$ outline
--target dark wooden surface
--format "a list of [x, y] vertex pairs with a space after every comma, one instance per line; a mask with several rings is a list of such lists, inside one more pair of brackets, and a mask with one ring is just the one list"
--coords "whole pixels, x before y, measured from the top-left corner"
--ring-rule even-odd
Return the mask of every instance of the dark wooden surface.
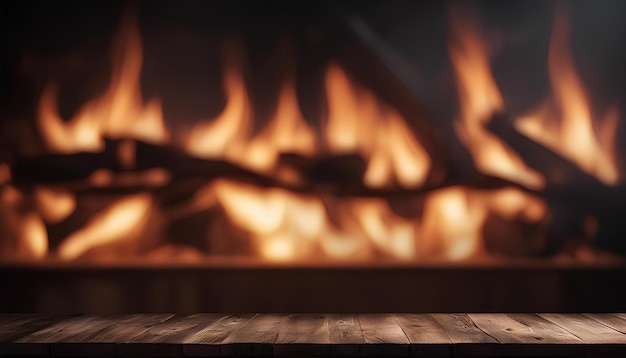
[[24, 314], [0, 314], [0, 356], [32, 356], [153, 357], [268, 356], [352, 356], [485, 357], [487, 356], [522, 357], [556, 356], [561, 357], [626, 357], [626, 314], [557, 314], [550, 313], [530, 314], [474, 313], [466, 314], [227, 314], [205, 313], [190, 315], [154, 314], [139, 314], [110, 316], [88, 315], [59, 316]]

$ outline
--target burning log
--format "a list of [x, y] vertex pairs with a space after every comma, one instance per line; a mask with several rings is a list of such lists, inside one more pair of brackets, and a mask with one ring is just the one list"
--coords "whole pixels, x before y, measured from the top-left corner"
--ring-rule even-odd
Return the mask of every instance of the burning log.
[[408, 125], [420, 144], [424, 147], [431, 159], [432, 166], [426, 183], [433, 184], [444, 181], [450, 169], [449, 151], [439, 130], [429, 119], [429, 115], [418, 99], [419, 91], [415, 85], [419, 80], [412, 66], [390, 48], [369, 29], [365, 23], [356, 17], [352, 17], [346, 21], [342, 21], [329, 35], [328, 41], [333, 44], [337, 58], [351, 77], [370, 88], [380, 98], [384, 100], [401, 113], [407, 120]]
[[624, 254], [626, 250], [626, 243], [623, 239], [622, 234], [626, 228], [626, 223], [623, 218], [623, 214], [626, 210], [626, 188], [622, 185], [611, 187], [604, 184], [592, 176], [584, 172], [577, 166], [548, 148], [532, 140], [518, 132], [513, 126], [510, 119], [506, 115], [498, 114], [493, 117], [487, 127], [491, 131], [503, 139], [522, 156], [527, 164], [545, 174], [546, 180], [546, 187], [537, 193], [554, 205], [559, 205], [559, 211], [569, 210], [581, 222], [585, 211], [589, 212], [597, 219], [599, 224], [596, 242], [598, 246]]
[[[517, 184], [500, 178], [477, 174], [468, 178], [457, 177], [417, 188], [369, 188], [362, 181], [365, 165], [360, 155], [352, 154], [308, 158], [295, 154], [286, 153], [281, 156], [273, 175], [261, 174], [223, 160], [195, 158], [171, 146], [159, 146], [140, 141], [135, 141], [136, 155], [134, 168], [129, 168], [122, 164], [116, 152], [121, 141], [107, 140], [106, 149], [100, 153], [54, 154], [27, 158], [18, 158], [12, 167], [13, 182], [20, 186], [31, 187], [38, 185], [49, 185], [77, 192], [130, 193], [141, 191], [156, 191], [167, 201], [176, 201], [176, 197], [189, 195], [194, 189], [220, 178], [254, 184], [259, 186], [280, 188], [295, 192], [329, 194], [340, 196], [385, 197], [421, 196], [431, 191], [454, 185], [482, 188], [522, 187]], [[292, 173], [291, 178], [280, 173]]]

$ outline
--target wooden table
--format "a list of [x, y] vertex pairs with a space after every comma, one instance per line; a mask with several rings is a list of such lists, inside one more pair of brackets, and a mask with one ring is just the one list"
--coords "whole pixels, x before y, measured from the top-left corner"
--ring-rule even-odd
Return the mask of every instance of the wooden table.
[[541, 356], [586, 357], [626, 357], [626, 314], [375, 314], [220, 314], [205, 313], [190, 315], [154, 314], [139, 314], [108, 316], [84, 315], [0, 314], [0, 356], [75, 356], [126, 357], [149, 356], [153, 357], [206, 356], [372, 356], [475, 357], [498, 356], [530, 357]]

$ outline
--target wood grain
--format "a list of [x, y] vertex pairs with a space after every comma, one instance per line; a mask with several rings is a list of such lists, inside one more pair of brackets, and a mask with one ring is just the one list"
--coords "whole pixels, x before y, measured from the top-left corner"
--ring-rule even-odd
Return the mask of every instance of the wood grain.
[[160, 357], [167, 356], [182, 356], [182, 346], [183, 342], [195, 333], [203, 329], [224, 317], [224, 314], [197, 314], [186, 316], [175, 316], [162, 323], [154, 325], [139, 335], [131, 339], [126, 340], [117, 345], [116, 355], [129, 357], [144, 356]]
[[204, 328], [194, 333], [182, 341], [183, 345], [183, 355], [197, 357], [216, 356], [220, 355], [220, 347], [223, 341], [233, 332], [250, 321], [256, 315], [252, 314], [244, 314], [240, 315], [227, 315]]
[[274, 355], [279, 356], [330, 356], [332, 352], [331, 346], [330, 335], [328, 328], [328, 323], [324, 314], [291, 314], [280, 330], [274, 346]]
[[407, 337], [411, 345], [411, 356], [442, 357], [452, 357], [452, 341], [440, 324], [429, 314], [394, 314], [394, 318], [398, 324], [402, 329]]
[[16, 344], [16, 341], [32, 333], [43, 329], [66, 319], [70, 318], [70, 316], [50, 315], [24, 314], [4, 314], [0, 316], [0, 356], [35, 355], [44, 355], [49, 354], [50, 349], [48, 344], [30, 343], [21, 342]]
[[[102, 317], [89, 315], [81, 315], [57, 323], [17, 340], [18, 343], [25, 343], [33, 345], [41, 345], [49, 347], [50, 354], [58, 355], [57, 349], [64, 350], [63, 346], [68, 344], [68, 342], [76, 342], [75, 337], [81, 339], [94, 333], [114, 323]], [[115, 354], [115, 346], [104, 344], [92, 344], [90, 355], [99, 356], [109, 356]], [[83, 355], [85, 354], [77, 351], [76, 355]]]
[[541, 313], [539, 316], [556, 324], [579, 338], [587, 344], [585, 348], [587, 356], [594, 357], [602, 357], [607, 355], [622, 356], [626, 356], [626, 335], [603, 324], [587, 316], [579, 314], [563, 314]]
[[65, 356], [111, 356], [115, 354], [117, 342], [128, 340], [133, 338], [148, 330], [152, 326], [165, 321], [171, 318], [173, 314], [133, 314], [131, 315], [118, 315], [103, 317], [99, 317], [99, 324], [92, 329], [86, 329], [51, 344], [50, 350], [52, 355]]
[[587, 316], [576, 314], [564, 314], [542, 313], [539, 316], [561, 327], [579, 338], [585, 342], [590, 344], [617, 343], [626, 344], [626, 335], [611, 328]]
[[361, 350], [362, 355], [376, 356], [385, 355], [397, 356], [408, 355], [409, 351], [409, 341], [402, 329], [391, 314], [368, 314], [366, 315], [359, 315], [359, 319], [363, 336], [366, 343]]
[[610, 314], [584, 314], [587, 316], [621, 333], [626, 334], [626, 315], [614, 314]]
[[273, 353], [273, 346], [278, 336], [279, 330], [288, 318], [288, 314], [258, 314], [238, 329], [233, 332], [222, 342], [221, 351], [222, 355], [229, 356], [271, 356]]
[[332, 354], [335, 356], [355, 356], [360, 354], [360, 347], [366, 344], [360, 324], [359, 317], [355, 314], [331, 314], [327, 316], [328, 326], [332, 348]]
[[603, 357], [626, 356], [626, 314], [473, 314], [200, 314], [185, 316], [162, 314], [142, 314], [107, 316], [87, 315], [65, 316], [0, 314], [0, 356], [50, 356], [135, 357], [142, 356], [165, 357], [198, 356], [374, 356], [470, 357], [501, 356], [534, 357], [540, 356]]
[[462, 357], [473, 356], [479, 356], [488, 357], [500, 355], [500, 349], [499, 342], [493, 337], [480, 330], [466, 314], [432, 314], [432, 316], [444, 329], [450, 338], [453, 344], [453, 355]]
[[582, 356], [584, 353], [582, 342], [576, 337], [554, 325], [549, 329], [545, 329], [539, 328], [536, 330], [528, 324], [525, 324], [505, 314], [470, 314], [468, 315], [478, 328], [495, 338], [502, 344], [501, 349], [502, 356], [518, 356], [522, 355], [531, 357], [548, 355], [555, 356], [566, 356], [571, 357]]

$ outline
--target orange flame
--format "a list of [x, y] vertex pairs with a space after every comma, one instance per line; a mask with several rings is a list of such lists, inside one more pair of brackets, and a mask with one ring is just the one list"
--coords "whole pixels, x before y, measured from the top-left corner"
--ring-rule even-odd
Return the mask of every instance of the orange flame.
[[27, 198], [16, 188], [10, 185], [0, 186], [0, 227], [3, 227], [0, 231], [0, 257], [11, 260], [20, 259], [40, 259], [46, 256], [48, 249], [48, 235], [44, 224], [40, 216], [34, 211], [28, 208]]
[[449, 49], [452, 62], [456, 75], [462, 113], [459, 119], [454, 123], [457, 134], [470, 151], [478, 169], [486, 173], [502, 177], [538, 189], [544, 187], [544, 178], [538, 173], [527, 166], [518, 155], [498, 138], [486, 130], [484, 126], [496, 112], [504, 109], [504, 104], [490, 69], [486, 48], [479, 36], [476, 27], [455, 11], [452, 11], [452, 28], [456, 41], [450, 44]]
[[[330, 198], [220, 179], [204, 186], [193, 195], [190, 202], [170, 210], [169, 220], [216, 207], [236, 232], [245, 231], [260, 258], [279, 261], [305, 258], [366, 259], [388, 257], [402, 260], [439, 258], [454, 261], [484, 256], [486, 252], [482, 231], [490, 214], [510, 220], [542, 221], [548, 212], [543, 201], [516, 189], [484, 191], [456, 186], [427, 193], [421, 208], [422, 216], [408, 217], [398, 214], [388, 200], [381, 198]], [[274, 175], [281, 153], [289, 152], [311, 157], [323, 152], [332, 154], [357, 153], [368, 163], [362, 182], [369, 188], [401, 187], [414, 188], [424, 184], [431, 166], [431, 158], [412, 133], [410, 127], [400, 113], [366, 89], [353, 82], [337, 64], [330, 64], [325, 75], [325, 86], [329, 113], [319, 138], [300, 112], [294, 78], [289, 78], [282, 87], [274, 116], [257, 135], [252, 133], [254, 117], [242, 71], [242, 48], [232, 47], [226, 62], [223, 84], [227, 99], [225, 107], [216, 118], [198, 123], [183, 139], [184, 151], [196, 157], [226, 160], [265, 174]], [[125, 169], [135, 167], [135, 138], [162, 145], [170, 139], [164, 124], [159, 103], [154, 101], [143, 106], [139, 85], [142, 57], [139, 33], [134, 24], [126, 22], [119, 40], [120, 57], [114, 69], [110, 86], [101, 98], [87, 103], [70, 122], [61, 119], [56, 108], [56, 92], [52, 85], [45, 89], [39, 105], [39, 125], [46, 143], [53, 152], [102, 151], [104, 136], [125, 139], [119, 144], [118, 160]], [[533, 188], [544, 186], [544, 178], [529, 168], [503, 143], [483, 127], [494, 113], [504, 109], [503, 101], [490, 70], [486, 49], [473, 27], [456, 14], [452, 23], [456, 41], [449, 48], [458, 84], [462, 112], [455, 124], [457, 133], [470, 151], [480, 171], [514, 180]], [[92, 217], [84, 226], [63, 240], [58, 251], [59, 259], [68, 260], [77, 259], [96, 249], [112, 244], [131, 244], [145, 236], [155, 211], [153, 198], [148, 194], [137, 194], [120, 199]], [[76, 198], [70, 193], [40, 187], [35, 189], [34, 200], [36, 212], [28, 211], [15, 220], [25, 256], [43, 257], [49, 249], [43, 220], [53, 224], [67, 218], [76, 208]], [[582, 98], [576, 106], [564, 107], [564, 118], [575, 117], [580, 111], [589, 114], [581, 89], [569, 57], [562, 58], [551, 51], [551, 68], [554, 82], [564, 76], [570, 81], [555, 86], [558, 103]], [[108, 169], [95, 170], [86, 180], [93, 187], [119, 185], [163, 186], [170, 181], [170, 173], [160, 167], [140, 172], [115, 173]], [[196, 261], [199, 255], [196, 249], [164, 244], [153, 250], [145, 249], [153, 259], [174, 254]], [[4, 194], [2, 206], [16, 206], [24, 200], [19, 192]], [[563, 69], [553, 69], [555, 61], [569, 63]], [[0, 182], [4, 179], [0, 164]]]
[[247, 150], [248, 166], [252, 167], [260, 171], [266, 171], [276, 167], [278, 156], [282, 153], [296, 153], [307, 157], [311, 157], [316, 153], [317, 139], [314, 132], [311, 127], [307, 124], [299, 110], [295, 88], [295, 82], [290, 79], [284, 86], [281, 92], [277, 109], [273, 118], [266, 126], [263, 131], [252, 140]]
[[83, 151], [97, 152], [104, 148], [103, 137], [140, 139], [150, 143], [163, 144], [169, 140], [169, 134], [163, 122], [160, 101], [154, 100], [143, 106], [139, 82], [141, 72], [142, 56], [141, 41], [137, 25], [126, 18], [118, 37], [117, 56], [112, 75], [112, 79], [106, 92], [99, 98], [84, 105], [72, 119], [66, 122], [58, 113], [56, 86], [50, 85], [45, 88], [39, 103], [38, 116], [38, 124], [46, 144], [52, 152], [73, 153]]
[[329, 66], [326, 75], [326, 88], [329, 113], [324, 134], [327, 146], [332, 153], [344, 153], [357, 152], [369, 162], [363, 180], [365, 185], [376, 188], [391, 186], [394, 179], [402, 187], [419, 187], [425, 181], [430, 165], [430, 159], [426, 151], [414, 137], [406, 123], [397, 111], [381, 102], [369, 91], [355, 86], [339, 66], [333, 64]]
[[58, 223], [70, 215], [74, 210], [76, 206], [76, 197], [71, 193], [66, 191], [53, 189], [39, 186], [35, 188], [34, 194], [36, 203], [37, 209], [45, 221], [51, 223]]
[[[584, 171], [596, 177], [607, 185], [616, 185], [619, 180], [618, 168], [615, 153], [615, 136], [619, 115], [616, 107], [612, 107], [606, 114], [596, 133], [590, 103], [583, 84], [576, 72], [568, 39], [569, 25], [565, 12], [557, 10], [551, 41], [548, 60], [550, 77], [553, 93], [552, 102], [547, 102], [533, 114], [518, 119], [515, 124], [517, 129], [529, 137], [546, 146], [575, 163]], [[549, 109], [551, 104], [560, 112], [560, 122], [550, 120], [556, 114]]]
[[222, 158], [231, 160], [236, 162], [240, 157], [244, 146], [250, 134], [252, 115], [249, 101], [243, 78], [239, 70], [233, 65], [229, 65], [225, 68], [224, 83], [227, 100], [226, 106], [220, 115], [215, 120], [201, 122], [194, 126], [184, 144], [187, 151], [193, 155], [204, 158]]
[[7, 183], [11, 180], [11, 170], [8, 164], [4, 163], [0, 163], [0, 185]]
[[61, 259], [68, 260], [76, 259], [85, 253], [94, 248], [115, 242], [131, 240], [136, 238], [138, 232], [141, 231], [146, 224], [152, 203], [151, 197], [146, 194], [135, 194], [119, 200], [108, 207], [103, 211], [94, 215], [83, 228], [79, 229], [64, 240], [59, 247], [58, 254]]
[[288, 259], [300, 256], [306, 256], [312, 250], [313, 239], [317, 238], [324, 226], [324, 207], [318, 198], [294, 194], [282, 189], [264, 189], [249, 185], [225, 181], [220, 181], [215, 184], [215, 191], [218, 199], [230, 219], [238, 226], [252, 233], [262, 256], [269, 259]]
[[421, 221], [420, 242], [418, 250], [423, 253], [427, 253], [431, 257], [439, 255], [451, 261], [456, 261], [478, 256], [485, 255], [485, 250], [482, 231], [486, 220], [491, 214], [497, 214], [509, 220], [522, 218], [530, 222], [540, 222], [547, 214], [547, 207], [542, 200], [516, 189], [501, 189], [493, 191], [486, 191], [472, 190], [460, 187], [450, 187], [428, 195], [424, 205], [424, 215]]

